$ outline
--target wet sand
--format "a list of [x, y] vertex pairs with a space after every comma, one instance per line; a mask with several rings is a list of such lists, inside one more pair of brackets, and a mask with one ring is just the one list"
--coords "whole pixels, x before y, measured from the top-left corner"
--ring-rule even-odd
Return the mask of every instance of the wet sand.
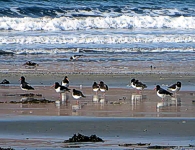
[[107, 117], [195, 117], [195, 101], [193, 103], [195, 92], [191, 91], [180, 91], [176, 96], [172, 97], [167, 97], [163, 102], [156, 94], [155, 90], [144, 90], [141, 94], [134, 90], [129, 87], [123, 88], [114, 88], [110, 87], [105, 96], [100, 91], [96, 96], [96, 93], [92, 91], [91, 87], [84, 87], [83, 85], [81, 90], [79, 87], [72, 86], [71, 89], [75, 88], [82, 91], [86, 97], [79, 100], [79, 104], [77, 104], [75, 99], [73, 99], [71, 91], [67, 93], [62, 95], [62, 99], [60, 98], [60, 94], [56, 93], [52, 87], [48, 86], [42, 86], [34, 87], [36, 91], [30, 91], [36, 95], [32, 98], [39, 99], [44, 99], [54, 101], [54, 103], [42, 104], [33, 104], [11, 103], [12, 101], [19, 102], [26, 100], [30, 97], [20, 96], [20, 94], [28, 94], [29, 92], [24, 92], [18, 87], [3, 86], [0, 90], [2, 94], [0, 97], [1, 102], [0, 109], [1, 115], [31, 115], [54, 116], [74, 116]]
[[[82, 149], [130, 149], [134, 148], [141, 149], [141, 146], [131, 146], [127, 147], [122, 144], [150, 143], [151, 146], [157, 145], [164, 146], [176, 146], [189, 147], [189, 144], [194, 146], [194, 138], [195, 134], [192, 132], [195, 124], [195, 120], [188, 118], [143, 118], [139, 119], [131, 118], [109, 118], [101, 117], [97, 118], [91, 117], [51, 117], [37, 116], [35, 117], [31, 116], [29, 117], [19, 116], [17, 117], [7, 117], [0, 120], [0, 135], [1, 139], [0, 142], [0, 146], [16, 147], [30, 149], [30, 148], [43, 149], [64, 149], [64, 147], [78, 146]], [[62, 143], [66, 140], [73, 136], [74, 133], [80, 133], [89, 136], [94, 134], [102, 138], [105, 142], [100, 142], [94, 143], [90, 142], [86, 143]], [[148, 149], [145, 146], [144, 149]]]
[[[194, 74], [181, 73], [177, 74], [173, 73], [166, 73], [162, 74], [152, 73], [113, 74], [68, 74], [70, 81], [70, 89], [76, 88], [82, 90], [86, 97], [79, 100], [78, 105], [69, 92], [63, 95], [63, 101], [51, 86], [56, 81], [60, 82], [66, 74], [62, 73], [41, 73], [41, 74], [25, 72], [21, 73], [14, 72], [0, 73], [1, 79], [8, 78], [12, 84], [0, 86], [0, 136], [1, 138], [0, 147], [11, 147], [21, 149], [63, 149], [73, 145], [63, 143], [63, 141], [71, 137], [76, 133], [81, 133], [88, 136], [94, 134], [102, 138], [106, 142], [102, 143], [83, 143], [75, 144], [82, 149], [88, 149], [92, 148], [97, 149], [119, 149], [136, 148], [132, 147], [118, 146], [122, 144], [137, 143], [151, 143], [151, 145], [169, 145], [184, 146], [195, 145], [193, 128], [195, 123], [195, 105], [193, 100], [195, 100], [194, 83]], [[34, 98], [54, 101], [54, 103], [44, 104], [35, 104], [9, 103], [13, 101], [19, 102], [28, 98], [18, 95], [30, 92], [25, 92], [20, 89], [18, 80], [22, 74], [26, 79], [35, 89], [32, 93], [41, 95], [43, 96], [35, 96]], [[163, 101], [158, 97], [153, 89], [157, 83], [166, 88], [170, 84], [178, 81], [182, 81], [182, 90], [174, 97], [169, 97]], [[136, 77], [148, 85], [148, 88], [141, 93], [137, 93], [135, 90], [128, 86], [130, 79]], [[110, 87], [105, 96], [100, 92], [96, 95], [91, 88], [93, 82], [103, 80]]]

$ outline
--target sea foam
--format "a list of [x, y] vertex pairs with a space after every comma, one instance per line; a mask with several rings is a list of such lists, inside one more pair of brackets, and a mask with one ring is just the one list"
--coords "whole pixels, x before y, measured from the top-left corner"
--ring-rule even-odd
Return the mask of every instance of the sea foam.
[[65, 35], [66, 34], [59, 36], [60, 35], [36, 36], [12, 36], [14, 37], [6, 36], [0, 36], [0, 44], [123, 44], [148, 43], [154, 44], [157, 43], [194, 43], [195, 41], [195, 35], [193, 34], [173, 34], [175, 35], [167, 34], [163, 34], [157, 35], [159, 34], [147, 35], [142, 34], [136, 35], [126, 35], [120, 34], [114, 35], [116, 34], [106, 35], [78, 35]]
[[193, 29], [195, 28], [194, 23], [195, 25], [195, 17], [186, 17], [182, 16], [178, 17], [162, 16], [155, 17], [147, 16], [132, 16], [134, 17], [124, 15], [123, 16], [115, 17], [88, 17], [72, 18], [68, 17], [52, 18], [48, 17], [36, 18], [31, 18], [27, 17], [23, 18], [17, 18], [1, 17], [0, 20], [0, 30], [6, 30], [27, 31], [63, 31], [78, 30], [99, 29], [123, 29], [144, 28], [155, 28], [153, 29], [159, 28], [163, 28], [184, 29]]

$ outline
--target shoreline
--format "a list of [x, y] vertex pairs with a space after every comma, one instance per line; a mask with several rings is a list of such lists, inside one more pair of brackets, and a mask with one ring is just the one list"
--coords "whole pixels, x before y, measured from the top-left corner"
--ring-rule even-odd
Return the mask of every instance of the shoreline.
[[[195, 145], [194, 139], [195, 135], [193, 131], [195, 124], [195, 105], [193, 101], [195, 93], [194, 85], [195, 81], [194, 74], [186, 73], [182, 74], [178, 73], [144, 73], [120, 74], [67, 74], [55, 72], [55, 73], [35, 73], [30, 72], [14, 73], [0, 73], [0, 79], [7, 78], [12, 83], [8, 85], [0, 85], [0, 103], [0, 120], [0, 147], [10, 147], [17, 150], [28, 149], [35, 149], [39, 150], [48, 149], [66, 149], [78, 147], [82, 150], [91, 148], [98, 149], [110, 149], [123, 150], [128, 148], [147, 149], [146, 147], [128, 146], [124, 144], [149, 143], [152, 145], [169, 146], [178, 146], [178, 149], [191, 145]], [[11, 104], [10, 101], [20, 102], [29, 98], [18, 95], [28, 93], [20, 89], [20, 82], [19, 80], [22, 75], [26, 77], [26, 80], [36, 89], [29, 93], [40, 94], [42, 96], [35, 96], [32, 98], [41, 99], [46, 99], [54, 101], [56, 103], [35, 104], [29, 103], [25, 104], [19, 103]], [[182, 88], [175, 97], [169, 97], [164, 101], [161, 100], [153, 89], [157, 83], [165, 87], [179, 80], [182, 82]], [[63, 143], [63, 141], [78, 133], [89, 136], [94, 134], [103, 139], [105, 143]], [[51, 86], [56, 81], [60, 82], [66, 74], [70, 81], [70, 86], [71, 92], [64, 95], [63, 99], [59, 100], [59, 95]], [[102, 80], [110, 87], [105, 96], [100, 92], [96, 96], [91, 87], [94, 81], [100, 82]], [[148, 88], [143, 90], [142, 93], [138, 93], [128, 85], [131, 78], [136, 78], [147, 84]], [[78, 105], [71, 94], [73, 88], [82, 90], [86, 97], [79, 100]]]

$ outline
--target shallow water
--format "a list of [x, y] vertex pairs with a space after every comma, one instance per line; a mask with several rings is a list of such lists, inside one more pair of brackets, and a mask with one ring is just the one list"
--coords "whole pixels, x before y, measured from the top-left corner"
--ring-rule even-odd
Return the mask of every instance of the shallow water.
[[[148, 0], [142, 1], [128, 1], [130, 0], [120, 1], [111, 0], [105, 1], [81, 1], [77, 0], [67, 1], [39, 1], [27, 2], [26, 0], [18, 1], [13, 0], [8, 2], [4, 1], [0, 2], [1, 6], [6, 6], [6, 8], [0, 7], [0, 49], [6, 51], [10, 51], [14, 53], [14, 57], [0, 56], [0, 64], [20, 65], [29, 60], [34, 61], [40, 64], [51, 64], [55, 63], [59, 66], [66, 64], [70, 71], [69, 60], [70, 56], [77, 54], [84, 55], [79, 61], [82, 65], [78, 68], [83, 68], [88, 67], [88, 64], [92, 64], [96, 73], [102, 69], [95, 69], [100, 67], [111, 68], [108, 72], [130, 72], [125, 69], [118, 68], [120, 66], [129, 69], [127, 64], [138, 65], [142, 64], [143, 67], [155, 66], [155, 64], [166, 61], [168, 63], [176, 63], [181, 68], [183, 63], [194, 64], [194, 44], [195, 38], [194, 34], [195, 10], [195, 6], [191, 0], [179, 1], [163, 1], [159, 0], [155, 1]], [[83, 71], [75, 69], [75, 72]], [[161, 64], [166, 67], [166, 64]], [[190, 70], [186, 70], [188, 73]]]

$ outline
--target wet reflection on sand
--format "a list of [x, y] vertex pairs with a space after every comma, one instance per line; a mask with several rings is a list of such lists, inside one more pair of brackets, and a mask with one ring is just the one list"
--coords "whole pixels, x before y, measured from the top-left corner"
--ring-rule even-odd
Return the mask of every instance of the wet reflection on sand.
[[188, 116], [191, 117], [195, 117], [195, 106], [192, 101], [194, 98], [194, 94], [191, 92], [181, 92], [177, 95], [167, 100], [163, 101], [157, 97], [156, 92], [149, 90], [145, 90], [143, 94], [134, 93], [134, 90], [124, 89], [110, 89], [104, 97], [102, 94], [95, 94], [90, 90], [92, 89], [84, 86], [82, 90], [86, 92], [86, 98], [79, 99], [78, 104], [71, 95], [70, 93], [66, 93], [62, 94], [62, 99], [59, 99], [59, 97], [56, 97], [56, 92], [52, 89], [45, 88], [40, 92], [43, 96], [38, 98], [34, 97], [34, 98], [39, 99], [46, 99], [54, 101], [54, 103], [9, 103], [12, 101], [20, 102], [30, 100], [33, 98], [31, 97], [13, 96], [12, 92], [13, 93], [21, 92], [21, 90], [17, 88], [13, 88], [12, 91], [6, 91], [8, 94], [8, 96], [4, 95], [0, 95], [1, 104], [0, 107], [0, 113], [3, 114], [26, 115], [38, 115], [71, 116], [75, 115], [80, 116], [85, 116], [118, 117], [180, 117], [184, 117]]
[[160, 102], [157, 103], [157, 110], [158, 112], [160, 108], [169, 106], [173, 106], [178, 107], [176, 106], [181, 106], [181, 98], [179, 97], [172, 97], [171, 99]]
[[177, 115], [177, 111], [178, 112], [182, 111], [180, 110], [182, 107], [182, 102], [180, 97], [178, 96], [176, 97], [171, 97], [170, 99], [163, 101], [157, 103], [156, 108], [157, 113], [158, 111], [157, 117], [159, 117], [163, 116], [163, 113], [166, 117], [169, 113], [175, 113], [176, 116], [179, 117], [180, 117], [180, 114], [178, 113]]

